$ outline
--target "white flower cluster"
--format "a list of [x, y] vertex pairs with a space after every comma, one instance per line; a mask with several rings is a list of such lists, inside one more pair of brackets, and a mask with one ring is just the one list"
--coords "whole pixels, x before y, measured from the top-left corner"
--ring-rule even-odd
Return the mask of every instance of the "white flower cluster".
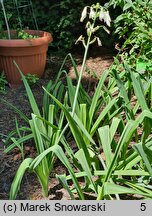
[[84, 8], [82, 12], [80, 21], [83, 22], [84, 20], [87, 16], [87, 9], [90, 8], [89, 18], [92, 19], [94, 19], [97, 15], [98, 13], [99, 18], [100, 21], [104, 21], [110, 28], [111, 21], [110, 14], [109, 16], [109, 11], [107, 11], [102, 7], [100, 5], [100, 11], [97, 13], [94, 9], [95, 8], [87, 6], [85, 7]]
[[[100, 38], [95, 36], [95, 32], [102, 28], [108, 33], [109, 33], [109, 30], [103, 25], [99, 25], [95, 26], [97, 19], [99, 19], [102, 23], [102, 21], [107, 24], [106, 25], [110, 27], [111, 21], [110, 14], [109, 16], [109, 11], [105, 10], [98, 2], [95, 6], [94, 3], [91, 7], [89, 6], [84, 7], [83, 11], [82, 12], [80, 21], [83, 22], [87, 17], [87, 15], [89, 19], [87, 23], [86, 24], [87, 34], [90, 39], [90, 44], [94, 43], [96, 40], [98, 44], [98, 46], [102, 46], [102, 42], [101, 42]], [[76, 43], [80, 41], [83, 43], [84, 47], [86, 47], [85, 38], [81, 35], [76, 42]], [[93, 39], [92, 37], [93, 34]]]

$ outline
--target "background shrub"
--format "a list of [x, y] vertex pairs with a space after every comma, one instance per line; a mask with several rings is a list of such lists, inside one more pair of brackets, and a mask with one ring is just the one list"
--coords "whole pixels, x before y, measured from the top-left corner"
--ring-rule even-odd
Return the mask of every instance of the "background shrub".
[[[84, 27], [80, 21], [81, 12], [85, 5], [91, 5], [98, 2], [98, 0], [93, 0], [89, 1], [85, 0], [80, 1], [78, 0], [51, 0], [53, 1], [46, 0], [42, 1], [38, 0], [33, 2], [33, 6], [39, 29], [48, 31], [52, 33], [54, 40], [50, 47], [56, 51], [64, 51], [72, 49], [74, 45], [76, 40], [84, 31]], [[19, 20], [15, 18], [17, 12], [14, 8], [12, 0], [8, 0], [5, 4], [6, 9], [9, 21], [10, 28], [19, 28]], [[30, 28], [34, 28], [32, 16], [27, 16], [29, 13], [29, 8], [24, 8], [20, 9], [20, 13], [22, 14], [21, 19], [24, 28], [28, 27]], [[101, 31], [99, 33], [103, 41], [103, 43], [109, 45], [109, 41], [111, 37], [107, 38], [107, 34]], [[6, 29], [3, 14], [1, 9], [0, 14], [0, 29]], [[23, 4], [23, 0], [19, 0], [19, 4]], [[109, 1], [104, 0], [102, 5]]]

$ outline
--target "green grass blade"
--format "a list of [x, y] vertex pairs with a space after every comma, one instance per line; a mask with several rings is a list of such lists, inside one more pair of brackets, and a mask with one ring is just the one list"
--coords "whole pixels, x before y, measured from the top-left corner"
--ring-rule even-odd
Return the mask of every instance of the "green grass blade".
[[[123, 152], [124, 158], [126, 153], [126, 152], [129, 142], [131, 139], [133, 134], [137, 129], [138, 126], [143, 122], [146, 117], [151, 118], [152, 118], [152, 113], [146, 110], [139, 115], [137, 119], [133, 121], [133, 120], [128, 121], [127, 125], [126, 125], [122, 134], [117, 145], [113, 159], [106, 175], [104, 181], [105, 182], [109, 181], [110, 178], [112, 173], [114, 170], [114, 168], [120, 153], [123, 147], [124, 154]], [[98, 199], [102, 199], [103, 193], [103, 187], [102, 187], [98, 196]]]
[[[150, 176], [149, 172], [137, 170], [115, 170], [112, 174], [112, 176], [145, 176], [149, 177]], [[102, 176], [102, 177], [106, 175], [107, 173], [107, 171], [103, 170], [95, 170], [93, 175], [96, 176]], [[84, 171], [76, 173], [75, 174], [77, 178], [81, 178], [87, 176], [87, 173]], [[71, 176], [69, 175], [67, 176], [66, 177], [67, 180], [71, 180]]]
[[[42, 192], [44, 197], [48, 197], [48, 187], [49, 173], [44, 172], [43, 166], [41, 165], [40, 165], [34, 170], [33, 170], [37, 176], [42, 188]], [[43, 164], [43, 161], [42, 162]]]
[[19, 144], [15, 138], [11, 138], [11, 140], [14, 144], [14, 145], [18, 147], [21, 152], [22, 156], [22, 159], [24, 159], [24, 152], [23, 143], [21, 143]]
[[[148, 172], [141, 170], [135, 170], [129, 169], [131, 170], [115, 170], [112, 174], [112, 176], [150, 176], [149, 172]], [[97, 176], [105, 176], [107, 174], [107, 170], [102, 171], [100, 170], [96, 170], [95, 172], [94, 170], [94, 175]]]
[[51, 121], [48, 121], [41, 117], [37, 116], [36, 117], [36, 118], [41, 120], [42, 121], [47, 125], [53, 129], [56, 130], [60, 129], [55, 125], [51, 123], [49, 122]]
[[[110, 181], [109, 180], [111, 177], [113, 171], [121, 150], [124, 144], [124, 143], [128, 143], [131, 138], [133, 133], [135, 129], [134, 128], [134, 121], [132, 121], [130, 120], [127, 124], [121, 136], [118, 144], [117, 145], [114, 156], [113, 157], [112, 161], [108, 169], [108, 171], [104, 179], [104, 182]], [[96, 199], [100, 199], [99, 200], [103, 198], [102, 195], [103, 197], [103, 187], [105, 186], [103, 186], [100, 191], [98, 195], [98, 198]]]
[[75, 73], [78, 80], [79, 74], [78, 76], [77, 66], [72, 55], [70, 53], [68, 54], [67, 54], [63, 61], [59, 71], [58, 72], [57, 77], [55, 81], [55, 86], [57, 84], [61, 75], [63, 71], [63, 69], [68, 58], [71, 60], [74, 70]]
[[[132, 148], [127, 154], [129, 154], [123, 163], [120, 163], [117, 167], [117, 169], [127, 169], [125, 170], [131, 169], [135, 166], [136, 166], [139, 161], [141, 161], [141, 156], [139, 156], [139, 154], [135, 151], [130, 153], [131, 150], [132, 152]], [[150, 149], [152, 150], [152, 140], [147, 140], [145, 146]]]
[[84, 104], [85, 102], [90, 108], [92, 100], [89, 95], [82, 86], [80, 86], [78, 98], [80, 104]]
[[[130, 88], [124, 85], [128, 84], [127, 83], [125, 84], [121, 79], [117, 71], [114, 68], [113, 73], [114, 77], [116, 80], [117, 85], [118, 87], [118, 91], [120, 91], [120, 96], [122, 97], [125, 104], [125, 111], [127, 118], [131, 119], [135, 119], [131, 104], [129, 98], [128, 94], [129, 95]], [[128, 93], [127, 91], [128, 89]]]

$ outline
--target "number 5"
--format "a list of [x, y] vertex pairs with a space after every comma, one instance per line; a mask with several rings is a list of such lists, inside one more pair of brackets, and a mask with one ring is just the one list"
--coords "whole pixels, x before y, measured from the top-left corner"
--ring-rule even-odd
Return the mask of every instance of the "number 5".
[[140, 209], [141, 211], [145, 211], [146, 209], [146, 203], [141, 203]]

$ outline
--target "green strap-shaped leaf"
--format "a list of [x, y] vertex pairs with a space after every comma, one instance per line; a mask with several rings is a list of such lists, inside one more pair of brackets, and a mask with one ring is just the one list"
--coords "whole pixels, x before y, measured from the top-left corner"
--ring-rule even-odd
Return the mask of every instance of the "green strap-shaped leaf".
[[80, 163], [83, 169], [86, 173], [89, 180], [95, 193], [97, 193], [96, 187], [94, 183], [92, 174], [88, 163], [87, 162], [85, 155], [82, 149], [78, 150], [75, 154], [75, 156]]
[[90, 142], [95, 145], [96, 145], [95, 141], [93, 140], [89, 133], [80, 120], [76, 114], [74, 115], [74, 119], [80, 129], [83, 133], [85, 139], [83, 140], [86, 140], [85, 144], [86, 143], [88, 146], [88, 141], [86, 139], [86, 137], [89, 141]]
[[[134, 170], [117, 170], [113, 172], [112, 176], [150, 176], [148, 172], [144, 171]], [[107, 172], [108, 171], [102, 170], [103, 171], [99, 170], [95, 170], [93, 175], [96, 176], [105, 176]], [[87, 176], [87, 173], [84, 171], [76, 173], [75, 172], [75, 176], [78, 178], [84, 177]], [[71, 180], [71, 176], [69, 175], [67, 176], [66, 177], [67, 180]]]
[[52, 98], [58, 105], [63, 111], [64, 112], [67, 119], [72, 132], [77, 144], [79, 148], [82, 148], [86, 156], [88, 164], [90, 164], [90, 168], [91, 166], [89, 153], [87, 148], [86, 143], [85, 143], [83, 138], [78, 127], [77, 126], [75, 121], [71, 115], [70, 113], [65, 106], [52, 95], [48, 92], [48, 93]]
[[144, 110], [149, 110], [149, 109], [146, 102], [145, 98], [144, 93], [139, 83], [141, 82], [137, 81], [140, 79], [139, 74], [136, 78], [135, 76], [132, 72], [131, 74], [131, 77], [134, 90], [136, 96], [138, 100], [138, 102], [140, 105], [143, 111]]
[[121, 119], [114, 117], [112, 120], [112, 122], [110, 128], [110, 141], [111, 143], [113, 139], [116, 132], [121, 121]]
[[67, 182], [66, 175], [56, 175], [56, 178], [61, 182], [63, 186], [68, 192], [72, 200], [75, 200], [73, 193], [71, 191]]
[[[53, 119], [54, 115], [54, 105], [49, 105], [48, 119], [48, 122], [52, 124], [50, 125], [53, 125], [53, 121], [54, 117]], [[48, 126], [48, 137], [50, 137], [51, 138], [53, 134], [53, 127], [49, 125]]]
[[70, 174], [74, 184], [79, 196], [79, 198], [83, 200], [84, 198], [84, 196], [80, 186], [78, 182], [72, 167], [71, 166], [65, 154], [62, 149], [59, 145], [55, 145], [51, 147], [46, 150], [42, 153], [36, 158], [33, 161], [30, 167], [32, 169], [36, 169], [36, 168], [41, 162], [44, 158], [45, 156], [51, 152], [54, 152], [59, 159], [64, 165], [67, 169]]
[[[75, 94], [76, 90], [75, 86], [73, 86], [71, 78], [70, 79], [67, 75], [68, 92], [69, 98], [71, 106], [72, 107], [73, 107]], [[76, 102], [76, 106], [75, 111], [78, 115], [79, 112], [79, 109], [78, 102]]]
[[113, 157], [111, 149], [110, 134], [110, 130], [108, 125], [107, 125], [103, 127], [100, 127], [98, 130], [98, 131], [102, 146], [103, 147], [104, 155], [106, 159], [106, 163], [107, 167], [109, 167], [112, 161], [112, 157]]
[[93, 97], [91, 105], [89, 111], [89, 118], [90, 124], [91, 124], [93, 117], [93, 116], [95, 112], [96, 106], [97, 108], [97, 103], [101, 95], [101, 91], [104, 83], [108, 75], [109, 71], [108, 70], [104, 72], [101, 77], [98, 84], [97, 88]]
[[29, 85], [25, 77], [19, 67], [15, 61], [14, 62], [14, 63], [18, 70], [21, 76], [26, 90], [30, 104], [34, 114], [40, 116], [41, 116], [40, 113], [40, 111], [39, 110], [33, 94]]
[[11, 108], [23, 119], [27, 122], [29, 121], [29, 120], [25, 114], [15, 106], [7, 101], [1, 98], [0, 100], [4, 103]]
[[[17, 140], [18, 145], [28, 140], [33, 138], [33, 134], [28, 134], [30, 135], [27, 135]], [[16, 145], [14, 142], [3, 151], [6, 153], [6, 154], [13, 149]]]
[[136, 194], [147, 197], [152, 198], [152, 194], [142, 192], [142, 189], [141, 191], [137, 190], [136, 191], [136, 186], [134, 189], [132, 188], [127, 187], [118, 185], [113, 183], [106, 182], [104, 185], [104, 197], [105, 195], [120, 194]]
[[[36, 145], [37, 149], [37, 151], [40, 155], [45, 149], [45, 145], [40, 132], [39, 129], [39, 122], [40, 120], [36, 118], [36, 115], [32, 114], [32, 124], [31, 124], [33, 132]], [[44, 158], [42, 162], [43, 171], [46, 176], [48, 175], [49, 171], [48, 166], [48, 162], [46, 158]]]
[[93, 136], [99, 126], [101, 122], [107, 114], [109, 111], [110, 113], [110, 110], [117, 101], [115, 98], [111, 100], [103, 110], [100, 114], [96, 121], [92, 127], [90, 133], [91, 136]]
[[[152, 170], [151, 159], [149, 157], [150, 152], [149, 153], [149, 154], [146, 152], [145, 151], [142, 143], [138, 143], [140, 144], [135, 144], [133, 147], [139, 154], [143, 160], [145, 164], [145, 165], [147, 168], [147, 169], [149, 172], [152, 178]], [[152, 153], [151, 156], [152, 158]], [[150, 150], [148, 151], [152, 151]]]
[[125, 103], [125, 107], [127, 108], [127, 114], [129, 114], [131, 119], [134, 119], [134, 117], [130, 101], [129, 100], [127, 92], [125, 86], [116, 70], [114, 68], [113, 73], [113, 74], [116, 80], [116, 82], [120, 92], [120, 95], [123, 99]]
[[23, 176], [25, 172], [29, 167], [31, 163], [33, 160], [32, 158], [28, 158], [24, 160], [21, 164], [17, 172], [13, 181], [11, 185], [10, 193], [10, 197], [8, 197], [12, 200], [15, 199], [20, 188], [20, 186]]
[[143, 195], [141, 193], [144, 193], [143, 196], [148, 196], [146, 197], [152, 198], [152, 191], [148, 189], [147, 189], [146, 185], [142, 184], [144, 185], [140, 185], [139, 183], [135, 183], [134, 181], [131, 181], [123, 179], [118, 179], [118, 183], [119, 181], [122, 185], [122, 183], [134, 189], [140, 193], [138, 193], [136, 194], [140, 194]]

